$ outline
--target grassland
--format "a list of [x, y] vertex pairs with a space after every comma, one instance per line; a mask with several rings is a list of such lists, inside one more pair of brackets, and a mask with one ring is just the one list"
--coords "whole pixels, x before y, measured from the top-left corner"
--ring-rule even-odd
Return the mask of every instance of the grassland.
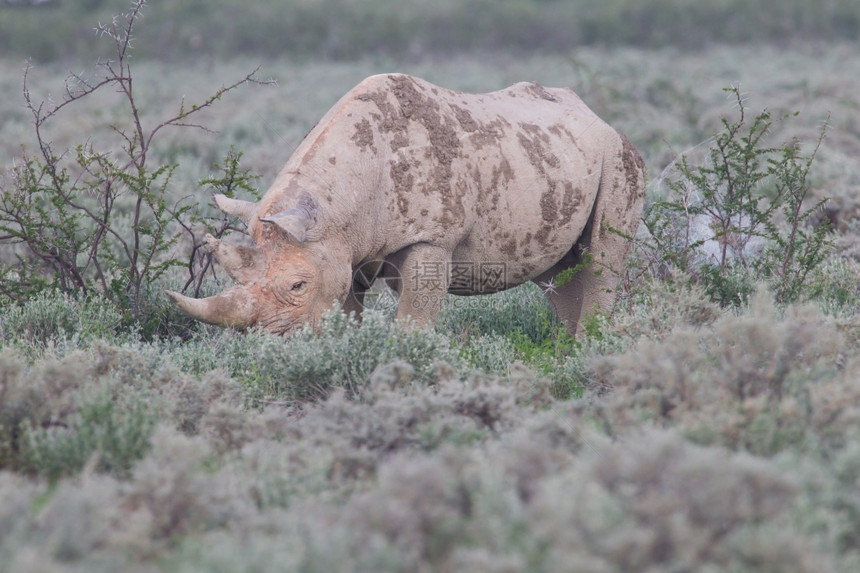
[[[233, 0], [162, 0], [148, 9], [148, 23], [138, 36], [140, 55], [174, 61], [206, 54], [224, 58], [250, 54], [278, 57], [286, 53], [305, 59], [333, 59], [353, 61], [367, 54], [413, 58], [477, 51], [513, 50], [519, 53], [557, 53], [584, 46], [677, 47], [700, 50], [716, 44], [785, 44], [795, 41], [856, 41], [860, 35], [860, 7], [851, 0], [830, 0], [814, 3], [803, 0], [715, 0], [705, 3], [686, 0], [473, 0], [440, 0], [430, 3], [419, 0], [367, 0], [360, 2], [345, 0], [255, 0], [246, 3]], [[37, 10], [0, 5], [0, 52], [45, 61], [79, 56], [90, 57], [95, 53], [107, 54], [93, 31], [96, 22], [108, 23], [117, 12], [128, 10], [129, 3], [122, 0], [90, 0], [75, 2], [56, 0]]]
[[[243, 165], [259, 173], [262, 191], [304, 135], [334, 101], [366, 74], [403, 70], [456, 89], [490, 91], [522, 79], [575, 88], [593, 109], [628, 135], [645, 156], [649, 174], [648, 202], [664, 197], [666, 168], [683, 152], [699, 157], [722, 118], [737, 111], [721, 88], [739, 84], [750, 109], [800, 114], [774, 126], [771, 141], [800, 138], [810, 149], [827, 117], [831, 126], [813, 173], [813, 198], [831, 197], [835, 247], [832, 257], [813, 271], [798, 305], [778, 306], [764, 286], [735, 306], [720, 307], [691, 276], [667, 280], [632, 272], [612, 317], [592, 319], [581, 342], [565, 338], [534, 285], [487, 298], [449, 300], [435, 330], [412, 332], [392, 323], [390, 309], [371, 314], [360, 328], [334, 313], [320, 333], [305, 332], [286, 340], [184, 323], [158, 296], [159, 288], [183, 285], [181, 269], [151, 288], [152, 306], [176, 335], [147, 337], [109, 303], [50, 292], [0, 308], [0, 562], [5, 571], [756, 571], [847, 571], [860, 569], [860, 411], [858, 217], [860, 182], [860, 66], [855, 43], [817, 42], [787, 46], [715, 46], [691, 53], [680, 49], [578, 48], [561, 55], [484, 52], [414, 60], [376, 53], [350, 62], [264, 59], [262, 73], [279, 83], [234, 91], [202, 118], [218, 134], [178, 129], [155, 150], [156, 160], [180, 165], [170, 193], [193, 196], [205, 213], [210, 190], [197, 185], [232, 146], [244, 153]], [[193, 102], [254, 68], [258, 58], [168, 63], [145, 59], [133, 65], [144, 122], [154, 122], [178, 108], [180, 97]], [[114, 95], [105, 91], [48, 126], [57, 150], [88, 140], [106, 151], [117, 144], [111, 126], [126, 116]], [[20, 97], [21, 62], [0, 59], [0, 157], [7, 166], [34, 144]], [[70, 64], [42, 64], [31, 70], [31, 90], [38, 98], [60, 93]], [[631, 268], [642, 268], [644, 253], [635, 252]], [[14, 263], [6, 245], [2, 262]]]

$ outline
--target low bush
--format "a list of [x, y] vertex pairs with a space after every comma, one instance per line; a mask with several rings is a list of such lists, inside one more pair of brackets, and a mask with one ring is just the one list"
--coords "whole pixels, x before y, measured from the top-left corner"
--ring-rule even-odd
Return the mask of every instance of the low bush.
[[5, 350], [0, 356], [4, 373], [0, 387], [0, 468], [39, 475], [53, 482], [65, 475], [74, 475], [90, 464], [93, 470], [122, 474], [149, 450], [149, 438], [159, 411], [159, 405], [140, 391], [123, 386], [115, 376], [98, 373], [84, 352], [74, 352], [58, 360], [47, 359], [36, 368], [28, 367], [15, 351]]
[[839, 428], [838, 436], [848, 430], [854, 419], [856, 384], [839, 370], [838, 364], [846, 358], [846, 342], [836, 326], [828, 322], [813, 307], [789, 308], [782, 317], [767, 295], [760, 292], [755, 299], [752, 312], [742, 316], [725, 315], [705, 329], [679, 327], [663, 340], [642, 340], [624, 354], [599, 358], [593, 365], [596, 387], [613, 389], [594, 413], [602, 427], [612, 435], [623, 435], [644, 425], [679, 428], [692, 440], [704, 444], [716, 444], [764, 456], [772, 456], [786, 449], [802, 451], [822, 446], [829, 431]]
[[50, 345], [64, 340], [75, 339], [81, 345], [87, 345], [96, 340], [108, 340], [120, 338], [124, 335], [133, 336], [134, 332], [125, 327], [123, 317], [116, 307], [95, 294], [81, 301], [72, 295], [54, 290], [46, 290], [19, 304], [4, 305], [4, 313], [0, 318], [0, 345], [14, 344], [24, 351], [37, 353]]
[[435, 377], [435, 365], [441, 362], [458, 363], [459, 357], [449, 338], [435, 331], [414, 329], [388, 320], [380, 312], [366, 311], [360, 328], [354, 320], [336, 308], [325, 314], [318, 333], [306, 328], [286, 338], [256, 331], [245, 334], [219, 330], [193, 338], [177, 346], [170, 356], [180, 367], [189, 372], [201, 373], [220, 367], [242, 382], [252, 404], [301, 402], [325, 396], [336, 387], [346, 388], [350, 395], [358, 395], [367, 383], [371, 373], [379, 366], [396, 359], [404, 360], [414, 368], [416, 381], [427, 383]]
[[521, 336], [539, 346], [557, 334], [557, 327], [561, 324], [538, 286], [532, 283], [528, 283], [517, 288], [490, 295], [466, 297], [454, 296], [446, 298], [436, 326], [438, 331], [451, 335], [461, 334], [465, 336], [481, 335]]

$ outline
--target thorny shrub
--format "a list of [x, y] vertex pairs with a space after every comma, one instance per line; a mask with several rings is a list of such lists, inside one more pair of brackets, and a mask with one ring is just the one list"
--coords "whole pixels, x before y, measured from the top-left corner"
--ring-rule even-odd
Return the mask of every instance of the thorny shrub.
[[[152, 286], [167, 270], [184, 264], [172, 254], [172, 248], [186, 232], [196, 246], [198, 242], [190, 226], [192, 204], [183, 199], [172, 200], [171, 179], [178, 165], [152, 165], [153, 145], [170, 127], [203, 128], [191, 122], [193, 116], [243, 84], [258, 83], [254, 72], [219, 90], [199, 104], [187, 105], [183, 99], [176, 113], [153, 126], [145, 125], [136, 97], [131, 62], [133, 32], [146, 1], [137, 0], [129, 13], [97, 28], [114, 46], [113, 58], [98, 63], [103, 75], [95, 80], [76, 74], [67, 78], [60, 103], [34, 101], [28, 83], [29, 65], [24, 74], [24, 97], [26, 109], [31, 113], [37, 150], [34, 155], [25, 155], [0, 182], [0, 244], [13, 251], [18, 264], [0, 267], [0, 296], [4, 301], [23, 301], [49, 287], [84, 298], [97, 292], [126, 315], [129, 321], [146, 323], [150, 331], [158, 328], [158, 313], [149, 307]], [[119, 150], [102, 151], [91, 141], [79, 144], [73, 151], [62, 152], [53, 148], [47, 130], [50, 121], [69, 111], [71, 105], [111, 88], [127, 103], [126, 123], [112, 126], [119, 141]], [[193, 270], [198, 249], [193, 249], [188, 268]], [[227, 171], [236, 159], [228, 157]]]
[[823, 223], [812, 226], [813, 216], [827, 200], [821, 199], [809, 204], [812, 185], [810, 171], [826, 134], [827, 124], [822, 127], [819, 138], [808, 155], [803, 154], [800, 142], [795, 139], [779, 147], [769, 147], [766, 143], [775, 121], [770, 111], [764, 110], [750, 120], [739, 87], [726, 88], [738, 105], [738, 117], [734, 120], [723, 117], [721, 131], [715, 134], [706, 158], [698, 166], [685, 154], [668, 169], [669, 175], [661, 179], [668, 191], [668, 195], [647, 205], [643, 218], [649, 237], [638, 245], [649, 276], [664, 276], [667, 268], [673, 267], [701, 282], [712, 299], [723, 305], [742, 305], [753, 292], [756, 278], [766, 280], [770, 285], [778, 302], [785, 304], [799, 300], [814, 269], [827, 258], [832, 246], [829, 224]]

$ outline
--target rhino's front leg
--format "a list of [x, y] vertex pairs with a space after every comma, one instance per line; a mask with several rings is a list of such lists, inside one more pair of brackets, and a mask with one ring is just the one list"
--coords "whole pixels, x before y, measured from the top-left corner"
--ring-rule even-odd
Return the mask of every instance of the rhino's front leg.
[[410, 320], [417, 326], [433, 325], [437, 317], [448, 289], [451, 254], [445, 249], [422, 243], [410, 246], [389, 257], [389, 261], [398, 269], [401, 278], [398, 285], [399, 299], [396, 319], [401, 320]]
[[364, 309], [364, 303], [366, 291], [368, 289], [354, 281], [342, 305], [342, 310], [348, 315], [352, 314], [357, 321], [361, 323], [362, 317], [362, 313]]

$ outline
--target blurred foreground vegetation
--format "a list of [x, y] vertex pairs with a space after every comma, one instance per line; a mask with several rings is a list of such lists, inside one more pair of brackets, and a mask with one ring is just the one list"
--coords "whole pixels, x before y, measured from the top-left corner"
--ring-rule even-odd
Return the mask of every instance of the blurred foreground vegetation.
[[[799, 40], [835, 41], [860, 39], [860, 4], [853, 0], [713, 0], [706, 2], [683, 0], [439, 0], [370, 0], [358, 2], [343, 0], [187, 0], [159, 0], [147, 8], [147, 25], [138, 36], [138, 56], [174, 60], [203, 54], [223, 58], [245, 55], [284, 58], [327, 58], [352, 60], [371, 54], [418, 58], [467, 51], [559, 52], [582, 46], [680, 47], [700, 49], [716, 43], [788, 43]], [[94, 30], [95, 22], [109, 23], [113, 14], [129, 9], [127, 0], [56, 0], [38, 8], [0, 5], [0, 54], [43, 61], [92, 55], [100, 50]]]

